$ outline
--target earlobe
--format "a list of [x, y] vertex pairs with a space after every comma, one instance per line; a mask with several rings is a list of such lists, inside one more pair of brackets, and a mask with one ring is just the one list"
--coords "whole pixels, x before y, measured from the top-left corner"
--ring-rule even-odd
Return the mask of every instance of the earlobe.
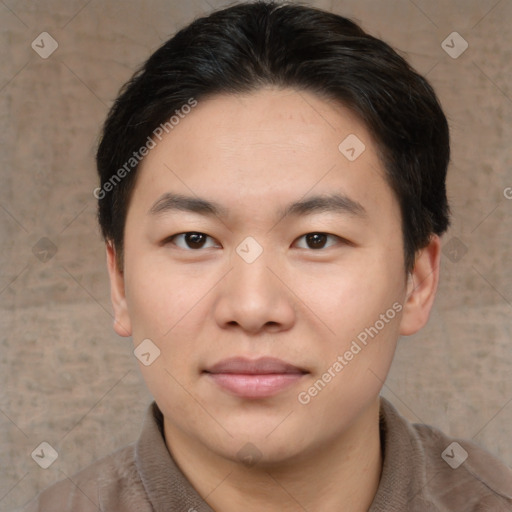
[[417, 332], [427, 323], [434, 301], [437, 289], [439, 279], [440, 249], [441, 242], [439, 236], [433, 235], [428, 245], [417, 253], [414, 268], [410, 274], [407, 286], [407, 295], [405, 301], [400, 327], [400, 334], [405, 336], [413, 334]]
[[128, 312], [125, 294], [124, 272], [119, 267], [117, 261], [115, 247], [110, 240], [106, 245], [107, 265], [110, 280], [111, 294], [111, 298], [114, 314], [114, 322], [113, 326], [116, 333], [121, 336], [128, 337], [132, 335], [132, 328], [130, 318]]

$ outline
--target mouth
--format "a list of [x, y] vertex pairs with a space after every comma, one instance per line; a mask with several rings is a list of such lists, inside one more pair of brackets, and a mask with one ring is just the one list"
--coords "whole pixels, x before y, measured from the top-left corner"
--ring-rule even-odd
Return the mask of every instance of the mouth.
[[271, 397], [299, 382], [309, 371], [276, 358], [264, 357], [254, 360], [241, 357], [234, 357], [219, 362], [203, 371], [203, 374], [224, 391], [239, 397], [253, 399]]

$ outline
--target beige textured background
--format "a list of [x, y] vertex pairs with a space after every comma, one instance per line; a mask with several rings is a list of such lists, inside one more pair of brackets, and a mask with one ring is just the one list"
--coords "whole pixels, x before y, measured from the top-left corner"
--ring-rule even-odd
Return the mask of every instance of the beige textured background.
[[[100, 125], [120, 86], [143, 60], [180, 26], [226, 3], [213, 0], [100, 1], [74, 0], [24, 1], [4, 0], [0, 2], [0, 231], [1, 235], [0, 288], [0, 511], [15, 508], [55, 481], [69, 475], [107, 453], [136, 439], [144, 411], [151, 399], [140, 376], [130, 341], [113, 333], [104, 251], [95, 220], [95, 201], [91, 192], [96, 185], [93, 156]], [[383, 392], [410, 420], [433, 424], [452, 435], [473, 439], [512, 466], [512, 256], [512, 202], [503, 192], [512, 185], [512, 1], [382, 0], [317, 0], [309, 3], [357, 19], [366, 30], [385, 39], [409, 58], [410, 62], [431, 80], [447, 113], [452, 130], [453, 156], [447, 185], [454, 215], [452, 228], [445, 238], [441, 285], [430, 323], [420, 334], [400, 341], [398, 353]], [[56, 462], [44, 471], [29, 456], [42, 440], [50, 443], [60, 453]], [[48, 31], [60, 46], [48, 59], [42, 59], [30, 46], [42, 31]], [[457, 60], [450, 57], [440, 44], [452, 31], [459, 32], [470, 46]], [[50, 239], [58, 252], [43, 254], [40, 238]]]

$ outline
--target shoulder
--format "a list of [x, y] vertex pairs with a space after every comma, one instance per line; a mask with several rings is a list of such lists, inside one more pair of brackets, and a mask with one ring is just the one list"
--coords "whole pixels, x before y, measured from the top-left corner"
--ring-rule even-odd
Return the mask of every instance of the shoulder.
[[472, 441], [450, 437], [435, 427], [424, 424], [412, 424], [388, 401], [381, 396], [380, 426], [383, 454], [383, 467], [378, 490], [371, 508], [371, 512], [382, 512], [390, 510], [401, 512], [489, 512], [512, 512], [512, 470], [497, 458]]
[[499, 459], [472, 441], [450, 437], [433, 426], [421, 424], [411, 424], [412, 429], [419, 442], [424, 456], [426, 479], [429, 493], [433, 502], [438, 503], [441, 510], [476, 512], [490, 511], [497, 512], [512, 511], [512, 470]]
[[96, 461], [77, 473], [54, 484], [42, 492], [22, 509], [22, 512], [96, 512], [102, 510], [130, 512], [134, 511], [141, 512], [151, 511], [139, 473], [136, 466], [135, 449], [135, 442], [122, 448]]

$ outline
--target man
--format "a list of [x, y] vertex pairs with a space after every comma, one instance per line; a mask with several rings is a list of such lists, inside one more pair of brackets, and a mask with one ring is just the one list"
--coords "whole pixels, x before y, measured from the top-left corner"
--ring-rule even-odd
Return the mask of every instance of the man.
[[156, 51], [123, 89], [107, 118], [97, 156], [100, 185], [94, 192], [99, 202], [99, 220], [105, 240], [116, 333], [132, 337], [143, 376], [155, 400], [148, 410], [140, 439], [43, 492], [27, 509], [45, 511], [290, 511], [512, 511], [512, 477], [510, 469], [472, 442], [451, 439], [431, 426], [409, 424], [380, 394], [400, 335], [412, 335], [427, 323], [439, 279], [440, 237], [449, 225], [445, 180], [450, 153], [448, 124], [432, 87], [386, 44], [343, 17], [299, 5], [252, 2], [231, 7], [194, 21]]

